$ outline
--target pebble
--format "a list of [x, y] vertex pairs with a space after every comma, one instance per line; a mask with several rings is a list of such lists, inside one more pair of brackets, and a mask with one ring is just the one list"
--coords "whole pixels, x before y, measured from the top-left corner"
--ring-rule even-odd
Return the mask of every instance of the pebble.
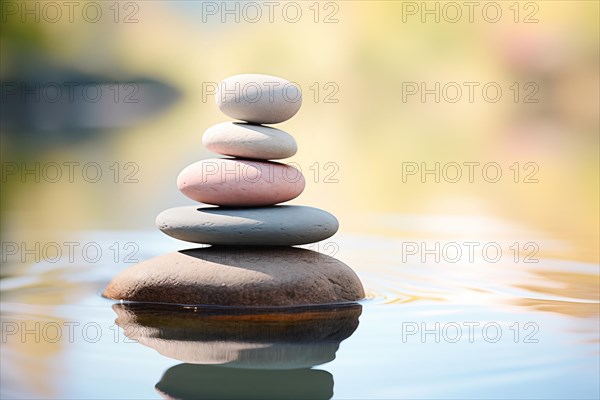
[[106, 298], [128, 301], [170, 303], [190, 305], [253, 306], [288, 306], [330, 304], [358, 301], [364, 297], [364, 290], [358, 277], [348, 266], [333, 257], [306, 249], [291, 247], [242, 248], [238, 247], [208, 247], [173, 252], [144, 261], [121, 272], [111, 281], [103, 293]]
[[252, 124], [236, 122], [223, 122], [215, 125], [206, 130], [202, 138], [203, 145], [209, 150], [222, 155], [265, 160], [282, 159], [293, 156], [297, 151], [297, 146], [296, 142], [292, 136], [286, 132], [270, 127]]
[[[340, 225], [334, 216], [321, 209], [303, 206], [276, 205], [297, 198], [305, 189], [305, 178], [299, 170], [291, 166], [270, 161], [293, 156], [297, 150], [296, 140], [287, 132], [261, 125], [285, 122], [299, 111], [302, 101], [300, 87], [286, 80], [268, 75], [244, 74], [229, 77], [219, 84], [216, 99], [219, 109], [228, 116], [245, 122], [226, 122], [214, 125], [203, 134], [202, 142], [209, 150], [231, 158], [214, 158], [196, 162], [183, 169], [176, 180], [179, 190], [190, 199], [219, 207], [186, 206], [167, 209], [157, 216], [156, 225], [163, 233], [180, 240], [213, 246], [169, 253], [142, 262], [119, 273], [104, 290], [103, 296], [120, 301], [201, 306], [242, 307], [287, 307], [347, 304], [364, 298], [365, 294], [359, 278], [347, 265], [328, 255], [291, 246], [313, 243], [327, 239], [337, 232]], [[284, 340], [280, 342], [273, 336], [276, 330], [273, 319], [259, 320], [259, 324], [244, 326], [245, 319], [231, 323], [236, 314], [229, 314], [210, 321], [194, 320], [188, 315], [178, 321], [173, 314], [138, 315], [134, 305], [115, 305], [120, 318], [126, 326], [141, 326], [134, 333], [138, 342], [157, 349], [161, 353], [188, 363], [227, 364], [236, 368], [286, 369], [315, 372], [309, 367], [333, 360], [340, 341], [334, 339], [339, 333], [356, 329], [357, 315], [346, 328], [339, 320], [302, 321], [300, 325], [280, 326]], [[220, 388], [237, 378], [217, 373], [212, 381]], [[326, 391], [315, 397], [330, 398], [333, 393], [333, 379], [325, 379], [323, 386]], [[286, 377], [264, 376], [261, 372], [248, 381], [280, 381]], [[160, 391], [168, 397], [171, 387], [164, 378]], [[314, 377], [300, 387], [314, 388]], [[289, 385], [283, 385], [285, 393], [289, 394]], [[309, 331], [312, 326], [316, 329], [316, 336]], [[260, 331], [266, 320], [268, 329]], [[313, 394], [298, 396], [312, 399]], [[307, 342], [302, 342], [303, 334], [307, 334]], [[264, 393], [252, 397], [265, 398]], [[181, 388], [177, 382], [171, 386]]]
[[177, 179], [178, 188], [184, 195], [196, 201], [213, 205], [236, 207], [242, 207], [265, 206], [285, 202], [295, 198], [301, 194], [305, 187], [305, 180], [301, 172], [293, 167], [281, 163], [224, 158], [215, 158], [196, 162], [183, 169]]
[[302, 102], [301, 90], [298, 86], [284, 79], [272, 76], [259, 74], [242, 74], [229, 77], [219, 83], [216, 95], [216, 102], [220, 110], [229, 117], [240, 120], [258, 124], [273, 124], [283, 122], [294, 116], [300, 109]]
[[337, 232], [339, 225], [337, 219], [327, 212], [313, 207], [299, 206], [277, 205], [279, 206], [248, 208], [227, 208], [187, 206], [168, 209], [159, 214], [156, 219], [156, 225], [164, 233], [177, 239], [190, 242], [215, 245], [288, 246], [306, 244], [320, 241], [329, 238]]

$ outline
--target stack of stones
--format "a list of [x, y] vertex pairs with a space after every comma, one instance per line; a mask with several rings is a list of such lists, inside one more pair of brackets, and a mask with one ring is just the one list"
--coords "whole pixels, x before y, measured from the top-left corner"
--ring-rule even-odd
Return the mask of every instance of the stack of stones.
[[174, 238], [189, 242], [213, 245], [209, 248], [187, 250], [149, 260], [134, 267], [135, 272], [125, 271], [114, 280], [104, 292], [107, 297], [125, 300], [172, 302], [183, 304], [256, 305], [291, 305], [332, 303], [357, 300], [365, 296], [360, 281], [351, 269], [336, 259], [311, 251], [288, 246], [314, 243], [331, 237], [338, 229], [338, 220], [326, 211], [306, 206], [277, 205], [298, 197], [306, 187], [302, 172], [292, 166], [270, 161], [292, 157], [297, 151], [297, 143], [289, 133], [264, 125], [284, 122], [296, 114], [301, 106], [301, 92], [297, 86], [283, 79], [266, 75], [246, 74], [233, 76], [221, 82], [215, 99], [222, 113], [244, 122], [225, 122], [212, 126], [203, 134], [203, 143], [210, 151], [233, 158], [215, 158], [198, 161], [183, 169], [177, 179], [179, 190], [186, 196], [196, 201], [218, 207], [185, 206], [168, 209], [158, 215], [156, 223], [161, 231]]

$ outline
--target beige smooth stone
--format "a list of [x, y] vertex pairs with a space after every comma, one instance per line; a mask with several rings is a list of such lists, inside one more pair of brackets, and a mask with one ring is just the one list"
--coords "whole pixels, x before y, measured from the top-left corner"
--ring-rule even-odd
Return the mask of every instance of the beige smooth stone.
[[236, 122], [224, 122], [212, 126], [206, 130], [202, 137], [203, 144], [208, 150], [222, 155], [265, 160], [282, 159], [293, 156], [297, 151], [297, 145], [295, 140], [289, 133], [270, 127], [246, 123]]
[[301, 89], [296, 85], [282, 78], [260, 74], [241, 74], [228, 77], [219, 83], [215, 99], [220, 110], [229, 117], [257, 124], [273, 124], [283, 122], [289, 119], [299, 111], [302, 103]]

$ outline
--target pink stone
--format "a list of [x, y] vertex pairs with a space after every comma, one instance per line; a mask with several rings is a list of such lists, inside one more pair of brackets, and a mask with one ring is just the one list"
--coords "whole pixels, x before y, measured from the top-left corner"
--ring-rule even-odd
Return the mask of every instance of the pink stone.
[[305, 180], [301, 172], [294, 167], [279, 163], [271, 162], [254, 161], [242, 159], [215, 158], [196, 162], [183, 169], [177, 179], [178, 188], [186, 196], [196, 201], [208, 204], [223, 206], [263, 206], [272, 205], [293, 199], [301, 194], [305, 186]]

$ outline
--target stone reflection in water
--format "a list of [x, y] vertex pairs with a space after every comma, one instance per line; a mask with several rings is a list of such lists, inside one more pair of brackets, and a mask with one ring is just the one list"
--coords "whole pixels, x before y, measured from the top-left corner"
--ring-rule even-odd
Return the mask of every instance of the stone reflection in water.
[[333, 395], [334, 380], [332, 375], [327, 371], [311, 369], [277, 370], [256, 370], [225, 368], [215, 366], [188, 364], [181, 364], [168, 369], [156, 385], [156, 389], [165, 399], [312, 399], [330, 399]]
[[362, 305], [352, 304], [322, 307], [274, 309], [256, 309], [206, 308], [133, 303], [112, 305], [118, 316], [116, 322], [128, 337], [156, 350], [162, 355], [188, 363], [218, 365], [236, 368], [259, 369], [290, 369], [307, 368], [332, 361], [341, 342], [352, 334], [358, 326]]
[[263, 399], [301, 398], [306, 399], [330, 399], [333, 394], [333, 376], [325, 371], [310, 368], [333, 360], [341, 342], [353, 334], [358, 327], [362, 306], [356, 303], [332, 306], [259, 309], [213, 308], [135, 303], [112, 305], [118, 316], [116, 322], [128, 337], [156, 350], [162, 355], [186, 362], [167, 370], [155, 388], [167, 399], [203, 398], [218, 399], [252, 398]]

